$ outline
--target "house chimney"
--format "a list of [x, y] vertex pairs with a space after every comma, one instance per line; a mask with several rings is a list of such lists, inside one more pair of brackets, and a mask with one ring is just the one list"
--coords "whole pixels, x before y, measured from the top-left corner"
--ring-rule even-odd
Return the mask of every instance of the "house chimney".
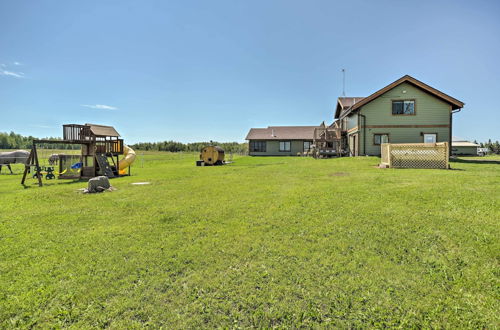
[[275, 137], [274, 129], [273, 127], [271, 136], [274, 137]]

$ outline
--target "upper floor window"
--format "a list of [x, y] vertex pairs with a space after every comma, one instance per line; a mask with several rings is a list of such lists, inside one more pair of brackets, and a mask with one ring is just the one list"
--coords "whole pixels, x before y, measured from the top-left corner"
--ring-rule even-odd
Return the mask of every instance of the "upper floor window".
[[266, 152], [266, 141], [262, 141], [255, 140], [251, 141], [250, 142], [250, 152]]
[[414, 115], [415, 113], [415, 101], [413, 100], [402, 100], [398, 101], [392, 101], [392, 114], [395, 115]]
[[291, 142], [289, 141], [280, 141], [279, 144], [279, 151], [282, 152], [290, 152], [291, 150]]

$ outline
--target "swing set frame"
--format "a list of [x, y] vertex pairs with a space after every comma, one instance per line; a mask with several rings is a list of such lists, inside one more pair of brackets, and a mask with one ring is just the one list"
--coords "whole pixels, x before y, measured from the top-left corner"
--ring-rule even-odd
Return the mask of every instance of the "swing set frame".
[[[62, 140], [38, 139], [34, 139], [32, 142], [32, 147], [24, 169], [23, 176], [21, 182], [24, 186], [27, 175], [32, 167], [35, 167], [35, 172], [34, 177], [37, 176], [38, 184], [41, 188], [43, 185], [42, 178], [43, 176], [38, 156], [38, 151], [36, 145], [39, 144], [63, 144], [82, 145], [81, 142], [68, 141]], [[80, 154], [80, 159], [82, 157]]]

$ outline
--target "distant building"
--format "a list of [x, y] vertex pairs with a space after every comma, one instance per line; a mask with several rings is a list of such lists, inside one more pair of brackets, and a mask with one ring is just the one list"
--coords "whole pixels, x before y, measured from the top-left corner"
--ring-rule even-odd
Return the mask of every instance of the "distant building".
[[478, 154], [478, 149], [480, 145], [457, 137], [453, 137], [452, 140], [451, 147], [452, 153], [453, 155], [470, 156], [477, 156]]

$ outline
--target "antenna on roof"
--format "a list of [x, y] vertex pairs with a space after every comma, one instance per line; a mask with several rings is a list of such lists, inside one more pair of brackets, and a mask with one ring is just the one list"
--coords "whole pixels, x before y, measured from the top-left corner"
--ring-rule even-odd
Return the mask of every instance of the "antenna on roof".
[[342, 71], [343, 77], [343, 92], [342, 94], [345, 98], [346, 93], [345, 95], [345, 70], [344, 68], [340, 71]]

